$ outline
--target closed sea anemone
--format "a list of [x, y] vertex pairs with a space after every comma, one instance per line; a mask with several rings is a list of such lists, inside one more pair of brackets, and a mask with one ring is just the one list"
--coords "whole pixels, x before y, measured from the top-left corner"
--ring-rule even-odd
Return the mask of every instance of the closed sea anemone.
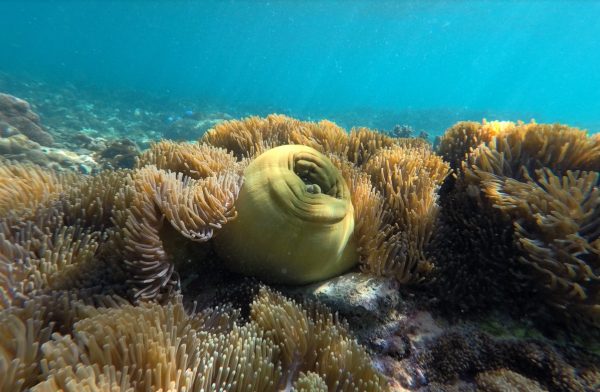
[[235, 204], [238, 215], [236, 219], [223, 227], [216, 237], [218, 252], [229, 267], [233, 270], [260, 277], [266, 280], [284, 283], [302, 284], [331, 277], [340, 274], [357, 263], [356, 247], [352, 240], [354, 225], [354, 213], [349, 190], [340, 172], [327, 157], [312, 148], [298, 145], [285, 145], [268, 150], [253, 160], [244, 171], [244, 182]]

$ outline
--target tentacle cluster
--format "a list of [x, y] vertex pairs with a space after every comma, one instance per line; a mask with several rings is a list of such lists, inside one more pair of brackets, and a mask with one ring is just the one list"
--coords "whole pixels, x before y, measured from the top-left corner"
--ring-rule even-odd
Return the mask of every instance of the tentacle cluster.
[[[166, 304], [146, 303], [133, 306], [118, 298], [107, 297], [92, 304], [62, 295], [45, 299], [39, 297], [22, 308], [14, 308], [0, 312], [0, 370], [4, 376], [0, 381], [3, 390], [57, 391], [62, 390], [116, 390], [133, 391], [141, 390], [240, 391], [277, 391], [292, 385], [299, 390], [315, 385], [322, 390], [359, 391], [387, 391], [386, 381], [371, 366], [367, 352], [351, 338], [344, 324], [335, 319], [328, 310], [312, 305], [302, 307], [278, 294], [263, 288], [252, 303], [250, 320], [245, 322], [226, 309], [209, 309], [196, 313], [186, 312], [179, 296]], [[45, 311], [51, 305], [53, 312]]]
[[[485, 242], [472, 246], [469, 255], [480, 251], [479, 261], [483, 263], [476, 267], [485, 273], [498, 272], [493, 279], [501, 282], [488, 285], [496, 290], [526, 291], [533, 295], [538, 292], [545, 302], [556, 308], [563, 317], [586, 320], [600, 326], [600, 250], [599, 246], [600, 227], [598, 178], [600, 170], [600, 145], [597, 138], [588, 137], [584, 131], [560, 125], [486, 122], [461, 124], [450, 129], [440, 145], [440, 152], [457, 167], [457, 180], [444, 199], [448, 206], [462, 204], [462, 209], [446, 208], [449, 226], [443, 232], [451, 236], [450, 231], [464, 231], [463, 238], [477, 238], [485, 226], [490, 234]], [[463, 143], [454, 143], [456, 132], [466, 135]], [[503, 249], [495, 255], [489, 252], [499, 246]], [[459, 240], [455, 244], [460, 246], [465, 241]], [[496, 293], [497, 298], [506, 298]], [[450, 260], [448, 265], [456, 265]]]

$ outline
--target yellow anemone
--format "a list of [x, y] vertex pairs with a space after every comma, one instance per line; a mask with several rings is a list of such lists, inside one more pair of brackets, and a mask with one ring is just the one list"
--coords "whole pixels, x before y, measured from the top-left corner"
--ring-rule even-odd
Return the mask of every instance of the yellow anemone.
[[328, 278], [343, 273], [358, 262], [356, 247], [352, 238], [354, 227], [354, 213], [349, 190], [340, 172], [327, 157], [311, 147], [299, 145], [285, 145], [268, 150], [256, 158], [244, 171], [244, 182], [235, 205], [238, 215], [236, 219], [224, 226], [215, 238], [217, 250], [228, 267], [234, 271], [259, 277], [267, 281], [292, 284], [303, 284]]

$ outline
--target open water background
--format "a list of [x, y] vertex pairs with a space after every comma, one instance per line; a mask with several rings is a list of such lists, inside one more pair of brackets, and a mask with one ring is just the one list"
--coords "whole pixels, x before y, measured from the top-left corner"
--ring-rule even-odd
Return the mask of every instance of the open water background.
[[0, 71], [16, 75], [25, 74], [56, 83], [71, 82], [180, 98], [262, 115], [276, 111], [305, 119], [331, 118], [347, 126], [364, 124], [384, 128], [403, 122], [437, 135], [458, 119], [502, 119], [566, 123], [600, 132], [600, 1], [182, 1], [0, 1]]

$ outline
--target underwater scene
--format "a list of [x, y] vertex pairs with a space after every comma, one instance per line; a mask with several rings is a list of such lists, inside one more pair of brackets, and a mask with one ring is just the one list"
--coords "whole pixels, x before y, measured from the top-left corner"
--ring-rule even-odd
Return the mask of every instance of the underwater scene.
[[317, 392], [335, 391], [506, 392], [600, 391], [600, 38], [600, 1], [332, 1], [4, 0], [0, 6], [0, 392], [274, 391]]

